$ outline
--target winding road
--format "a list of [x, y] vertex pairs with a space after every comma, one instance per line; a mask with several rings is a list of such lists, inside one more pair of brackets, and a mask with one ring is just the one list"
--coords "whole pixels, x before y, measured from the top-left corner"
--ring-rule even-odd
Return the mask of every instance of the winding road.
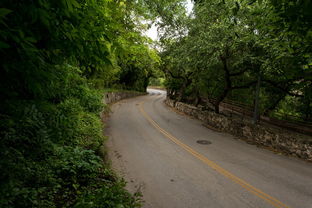
[[107, 144], [109, 151], [109, 157], [115, 170], [123, 176], [128, 183], [127, 188], [132, 192], [140, 191], [143, 195], [144, 208], [276, 208], [312, 208], [312, 164], [298, 159], [276, 154], [268, 150], [262, 149], [237, 139], [228, 134], [214, 131], [203, 126], [202, 122], [176, 112], [164, 104], [165, 91], [148, 89], [148, 95], [120, 101], [112, 106], [112, 112], [108, 121], [107, 133], [109, 137]]

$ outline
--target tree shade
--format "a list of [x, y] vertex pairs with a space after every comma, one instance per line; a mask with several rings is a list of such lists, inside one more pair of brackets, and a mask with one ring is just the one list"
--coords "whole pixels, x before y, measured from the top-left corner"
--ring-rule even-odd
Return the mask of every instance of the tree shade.
[[256, 96], [258, 80], [260, 76], [259, 98], [260, 102], [260, 113], [277, 117], [285, 115], [295, 116], [297, 120], [311, 121], [312, 108], [311, 97], [312, 88], [311, 51], [311, 35], [311, 13], [306, 10], [311, 7], [310, 1], [230, 1], [214, 0], [212, 1], [195, 1], [195, 7], [192, 15], [187, 18], [179, 18], [182, 30], [188, 31], [181, 35], [176, 33], [162, 36], [162, 42], [164, 50], [161, 54], [163, 65], [163, 70], [167, 75], [167, 87], [171, 98], [197, 104], [201, 98], [207, 99], [214, 105], [214, 109], [218, 114], [220, 103], [226, 99], [238, 102], [245, 105], [254, 106]]

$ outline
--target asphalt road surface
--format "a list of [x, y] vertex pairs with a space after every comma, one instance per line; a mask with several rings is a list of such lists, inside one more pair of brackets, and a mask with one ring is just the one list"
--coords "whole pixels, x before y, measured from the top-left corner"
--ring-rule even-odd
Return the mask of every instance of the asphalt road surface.
[[[312, 208], [312, 164], [298, 159], [276, 154], [268, 150], [262, 149], [239, 140], [228, 134], [214, 131], [203, 126], [201, 122], [181, 114], [175, 112], [164, 104], [165, 92], [158, 90], [148, 90], [149, 95], [123, 100], [113, 105], [111, 115], [108, 122], [107, 132], [110, 137], [107, 144], [112, 165], [128, 182], [127, 188], [132, 192], [141, 191], [145, 202], [143, 207], [150, 208], [271, 208]], [[203, 144], [197, 143], [203, 140]]]

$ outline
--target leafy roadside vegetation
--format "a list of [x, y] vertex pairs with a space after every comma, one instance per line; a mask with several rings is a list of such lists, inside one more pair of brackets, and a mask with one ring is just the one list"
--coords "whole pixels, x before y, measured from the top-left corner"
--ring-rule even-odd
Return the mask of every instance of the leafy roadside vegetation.
[[[175, 99], [190, 101], [198, 105], [201, 97], [209, 98], [218, 113], [220, 103], [225, 99], [230, 99], [253, 105], [260, 99], [260, 113], [279, 115], [285, 112], [295, 115], [306, 121], [311, 121], [312, 96], [311, 73], [311, 2], [307, 0], [292, 1], [208, 0], [195, 1], [195, 7], [191, 17], [185, 14], [184, 0], [40, 0], [25, 1], [11, 0], [2, 0], [0, 6], [0, 57], [1, 65], [0, 88], [0, 207], [103, 207], [107, 208], [140, 207], [139, 198], [128, 193], [124, 188], [125, 183], [115, 175], [99, 156], [99, 148], [104, 140], [99, 114], [103, 108], [102, 97], [104, 89], [112, 89], [145, 91], [148, 84], [159, 85], [165, 84], [168, 90], [168, 95]], [[151, 40], [142, 35], [149, 25], [142, 23], [154, 20], [159, 25], [161, 49], [160, 57]], [[157, 70], [160, 66], [163, 70], [166, 80], [156, 78], [162, 75]]]
[[0, 130], [0, 207], [12, 208], [21, 207], [98, 207], [113, 208], [140, 207], [139, 198], [128, 193], [124, 188], [125, 183], [115, 175], [99, 156], [99, 148], [104, 140], [99, 114], [103, 108], [102, 95], [104, 88], [114, 88], [125, 90], [145, 91], [149, 79], [159, 65], [160, 59], [156, 51], [150, 47], [151, 40], [141, 34], [147, 28], [142, 22], [156, 17], [153, 7], [144, 1], [76, 0], [40, 0], [28, 1], [2, 0], [0, 6], [0, 55], [1, 65], [0, 88]]
[[180, 101], [191, 102], [198, 106], [202, 98], [209, 101], [214, 107], [214, 111], [219, 113], [220, 103], [225, 100], [235, 101], [243, 105], [247, 105], [254, 109], [259, 114], [282, 118], [286, 115], [295, 116], [297, 120], [312, 122], [312, 55], [311, 51], [312, 37], [312, 15], [312, 5], [310, 0], [283, 0], [279, 1], [273, 0], [196, 0], [193, 12], [190, 16], [181, 15], [177, 12], [172, 19], [170, 26], [163, 27], [164, 32], [161, 41], [163, 49], [161, 55], [163, 63], [163, 70], [166, 74], [166, 84], [168, 91], [168, 95], [172, 98]]
[[157, 78], [151, 78], [149, 84], [149, 86], [161, 87], [165, 87], [165, 78], [161, 77]]
[[99, 112], [103, 109], [102, 94], [89, 86], [86, 79], [81, 77], [76, 68], [70, 67], [63, 71], [60, 75], [66, 77], [67, 86], [63, 85], [57, 92], [65, 95], [59, 97], [60, 101], [55, 103], [45, 99], [28, 100], [10, 99], [10, 103], [6, 103], [4, 111], [12, 114], [1, 115], [1, 160], [0, 164], [1, 168], [0, 207], [130, 207], [135, 207], [139, 206], [138, 200], [124, 190], [124, 182], [113, 174], [109, 167], [103, 163], [97, 153], [104, 140], [102, 129], [102, 124], [99, 118]]

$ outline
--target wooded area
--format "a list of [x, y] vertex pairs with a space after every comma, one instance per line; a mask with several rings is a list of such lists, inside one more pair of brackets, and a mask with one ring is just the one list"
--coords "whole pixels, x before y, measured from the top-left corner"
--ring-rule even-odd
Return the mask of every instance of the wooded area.
[[102, 102], [104, 88], [145, 91], [149, 78], [154, 72], [160, 61], [156, 51], [149, 47], [151, 40], [141, 34], [146, 26], [140, 20], [154, 17], [146, 2], [98, 0], [52, 0], [17, 1], [5, 0], [0, 3], [0, 55], [1, 65], [0, 88], [1, 94], [0, 115], [1, 119], [0, 162], [0, 207], [135, 207], [139, 205], [138, 200], [123, 189], [124, 182], [113, 174], [108, 165], [103, 165], [98, 153], [104, 139], [99, 113], [105, 108]]
[[[191, 102], [198, 106], [201, 98], [207, 99], [214, 105], [214, 109], [218, 114], [220, 103], [226, 99], [239, 102], [252, 107], [259, 105], [259, 114], [277, 116], [284, 114], [296, 116], [300, 120], [307, 122], [312, 120], [312, 11], [312, 3], [308, 0], [206, 0], [195, 0], [192, 14], [187, 14], [184, 0], [34, 0], [30, 1], [2, 0], [0, 4], [0, 57], [1, 65], [0, 88], [0, 130], [0, 207], [140, 207], [139, 198], [128, 193], [124, 188], [124, 182], [115, 175], [99, 156], [99, 149], [105, 139], [99, 113], [106, 107], [102, 102], [103, 91], [108, 88], [127, 90], [145, 91], [151, 77], [162, 77], [168, 90], [168, 96], [179, 101]], [[159, 30], [160, 38], [157, 45], [142, 33], [147, 30], [151, 23], [155, 23]]]
[[214, 0], [210, 1], [196, 1], [193, 13], [188, 17], [179, 17], [176, 25], [177, 31], [169, 33], [162, 39], [164, 49], [161, 54], [163, 63], [162, 67], [166, 74], [169, 96], [179, 101], [191, 102], [196, 105], [201, 102], [201, 98], [207, 99], [214, 105], [214, 109], [218, 114], [220, 103], [226, 99], [237, 102], [255, 108], [262, 115], [269, 115], [275, 117], [293, 116], [302, 121], [311, 122], [312, 116], [312, 72], [311, 68], [312, 18], [312, 3], [306, 0], [294, 1], [254, 1], [250, 0], [240, 1], [229, 0], [225, 1]]

